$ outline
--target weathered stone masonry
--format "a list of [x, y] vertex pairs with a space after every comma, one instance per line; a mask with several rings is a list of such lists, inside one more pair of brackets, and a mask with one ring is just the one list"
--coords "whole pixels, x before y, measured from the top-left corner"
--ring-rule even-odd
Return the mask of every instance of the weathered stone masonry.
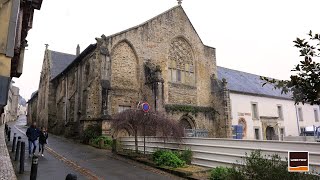
[[[168, 115], [188, 127], [202, 129], [208, 129], [212, 137], [231, 137], [229, 97], [225, 84], [217, 80], [215, 49], [204, 45], [195, 30], [181, 6], [179, 5], [140, 25], [107, 37], [103, 35], [96, 39], [97, 43], [90, 46], [84, 51], [61, 73], [51, 81], [49, 97], [49, 111], [48, 126], [51, 131], [58, 134], [73, 135], [79, 135], [85, 126], [91, 123], [98, 123], [102, 125], [105, 133], [110, 133], [108, 121], [111, 116], [127, 108], [134, 108], [138, 102], [147, 101], [153, 109], [160, 111], [167, 111]], [[169, 113], [167, 106], [172, 108]], [[194, 108], [198, 112], [192, 113]], [[210, 113], [211, 108], [215, 113]]]

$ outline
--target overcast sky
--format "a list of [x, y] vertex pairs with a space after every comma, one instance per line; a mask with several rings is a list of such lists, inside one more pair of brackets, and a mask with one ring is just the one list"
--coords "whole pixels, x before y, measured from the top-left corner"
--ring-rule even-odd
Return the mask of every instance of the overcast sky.
[[[202, 40], [205, 44], [217, 48], [217, 65], [256, 74], [281, 79], [289, 79], [290, 71], [300, 60], [298, 52], [292, 41], [297, 37], [303, 37], [310, 29], [316, 32], [320, 32], [319, 14], [320, 0], [183, 0], [182, 5]], [[30, 30], [27, 38], [29, 46], [25, 54], [23, 73], [19, 79], [14, 78], [15, 83], [20, 89], [20, 94], [28, 100], [33, 92], [38, 89], [40, 73], [42, 66], [45, 44], [49, 44], [49, 49], [67, 53], [75, 54], [78, 43], [83, 51], [88, 45], [95, 42], [95, 37], [99, 37], [103, 34], [108, 35], [121, 31], [141, 23], [178, 4], [176, 0], [57, 0], [44, 0], [40, 11], [35, 11], [32, 30]]]

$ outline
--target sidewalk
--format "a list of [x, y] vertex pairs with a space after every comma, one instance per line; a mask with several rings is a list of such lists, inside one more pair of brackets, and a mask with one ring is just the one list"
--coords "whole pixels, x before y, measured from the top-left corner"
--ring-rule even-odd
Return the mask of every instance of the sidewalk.
[[[16, 122], [12, 122], [7, 124], [11, 127], [11, 140], [9, 144], [8, 145], [8, 150], [11, 157], [12, 163], [13, 164], [16, 175], [19, 180], [29, 180], [30, 178], [31, 166], [31, 158], [29, 158], [28, 149], [28, 143], [27, 138], [24, 133], [21, 132], [17, 129], [16, 129], [15, 125], [23, 127], [22, 122], [21, 124], [18, 119], [18, 121]], [[73, 169], [69, 167], [61, 161], [51, 154], [45, 151], [44, 155], [46, 156], [42, 157], [39, 157], [38, 164], [38, 168], [37, 179], [42, 180], [64, 180], [67, 175], [67, 174], [72, 173], [77, 175], [78, 179], [78, 180], [82, 180], [87, 179], [79, 173], [77, 172]], [[16, 135], [17, 138], [19, 135], [26, 144], [25, 155], [25, 165], [24, 170], [26, 171], [22, 174], [19, 174], [19, 165], [20, 165], [19, 161], [14, 161], [15, 153], [11, 153], [12, 147], [12, 141], [14, 133], [18, 133]], [[36, 155], [38, 152], [38, 146], [37, 148]]]
[[[62, 137], [49, 134], [48, 145], [44, 157], [39, 157], [38, 178], [39, 180], [56, 179], [54, 180], [64, 179], [68, 173], [72, 173], [77, 174], [78, 179], [96, 179], [119, 180], [157, 180], [182, 179], [164, 172], [115, 155], [108, 151], [94, 148], [90, 146], [84, 145]], [[17, 136], [21, 136], [23, 140], [27, 142], [26, 136], [24, 134], [27, 128], [24, 120], [19, 120], [16, 122], [8, 124], [12, 127], [12, 131], [17, 133]], [[22, 175], [17, 175], [19, 179], [25, 179], [29, 178], [31, 168], [30, 164], [31, 158], [26, 157], [26, 164], [25, 168], [26, 172]], [[28, 155], [27, 144], [26, 146], [26, 156]], [[9, 151], [12, 148], [8, 147]]]
[[0, 126], [0, 179], [3, 180], [16, 180], [17, 178], [14, 171], [10, 158], [7, 148], [6, 143], [4, 129], [4, 125]]

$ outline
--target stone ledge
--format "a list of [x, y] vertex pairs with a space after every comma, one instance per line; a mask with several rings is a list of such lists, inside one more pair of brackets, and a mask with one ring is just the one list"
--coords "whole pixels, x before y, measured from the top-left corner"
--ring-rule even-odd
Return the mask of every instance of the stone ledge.
[[195, 86], [185, 84], [176, 82], [168, 82], [170, 88], [179, 88], [191, 90], [197, 90], [197, 87]]
[[4, 179], [17, 180], [13, 166], [10, 158], [6, 143], [4, 131], [4, 125], [3, 125], [1, 126], [0, 127], [0, 168], [1, 166], [0, 175], [0, 179]]

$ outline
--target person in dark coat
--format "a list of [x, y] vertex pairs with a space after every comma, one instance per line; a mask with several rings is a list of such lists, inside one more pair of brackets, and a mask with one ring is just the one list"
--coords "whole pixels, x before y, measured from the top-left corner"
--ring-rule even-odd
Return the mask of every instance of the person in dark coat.
[[40, 152], [42, 157], [44, 156], [43, 151], [44, 153], [45, 144], [47, 144], [48, 134], [45, 128], [43, 127], [42, 126], [39, 138], [39, 154], [40, 156]]
[[40, 130], [36, 127], [36, 122], [33, 122], [33, 123], [27, 130], [26, 134], [28, 138], [28, 143], [29, 147], [28, 145], [29, 151], [29, 157], [31, 157], [31, 149], [33, 145], [33, 149], [32, 154], [34, 155], [35, 152], [37, 147], [36, 146], [38, 138], [40, 134]]

